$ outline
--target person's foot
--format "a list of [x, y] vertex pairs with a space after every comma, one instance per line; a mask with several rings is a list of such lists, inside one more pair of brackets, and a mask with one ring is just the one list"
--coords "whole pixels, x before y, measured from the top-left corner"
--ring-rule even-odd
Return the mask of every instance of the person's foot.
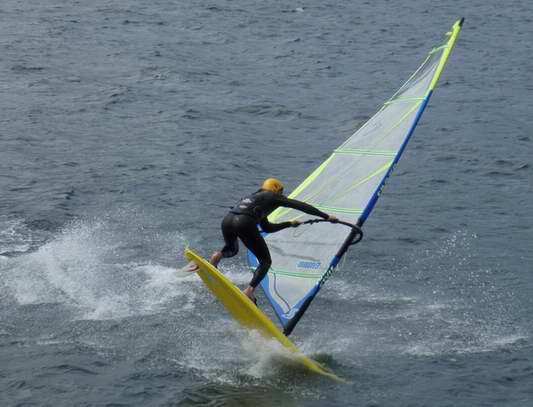
[[253, 296], [247, 295], [245, 294], [247, 298], [249, 298], [257, 307], [257, 299]]
[[197, 264], [195, 262], [191, 261], [182, 269], [182, 271], [189, 272], [195, 272], [199, 270], [199, 268]]
[[218, 251], [213, 253], [209, 261], [214, 267], [217, 267], [223, 255], [222, 252]]
[[248, 286], [243, 292], [256, 306], [257, 304], [257, 300], [254, 295], [254, 288], [250, 286]]

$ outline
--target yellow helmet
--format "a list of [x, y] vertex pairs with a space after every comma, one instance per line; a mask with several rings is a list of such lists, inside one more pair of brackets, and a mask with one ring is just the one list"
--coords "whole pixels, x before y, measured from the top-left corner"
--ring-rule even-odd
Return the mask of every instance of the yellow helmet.
[[284, 189], [284, 187], [282, 183], [278, 179], [272, 178], [267, 178], [263, 183], [261, 188], [275, 193], [278, 194], [282, 194]]

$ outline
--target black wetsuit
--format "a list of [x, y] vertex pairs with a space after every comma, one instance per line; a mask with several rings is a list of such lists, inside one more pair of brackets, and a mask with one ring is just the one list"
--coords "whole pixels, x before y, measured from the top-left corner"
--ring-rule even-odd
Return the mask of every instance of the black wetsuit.
[[251, 287], [256, 287], [267, 273], [272, 263], [269, 250], [257, 227], [258, 223], [264, 232], [273, 233], [292, 226], [291, 222], [286, 222], [275, 224], [269, 222], [266, 217], [279, 207], [289, 207], [313, 215], [327, 219], [327, 214], [306, 203], [288, 198], [280, 194], [276, 194], [270, 191], [260, 189], [255, 193], [240, 200], [222, 220], [222, 231], [225, 243], [222, 253], [225, 258], [236, 256], [238, 249], [238, 237], [244, 244], [258, 259], [259, 264], [250, 283]]

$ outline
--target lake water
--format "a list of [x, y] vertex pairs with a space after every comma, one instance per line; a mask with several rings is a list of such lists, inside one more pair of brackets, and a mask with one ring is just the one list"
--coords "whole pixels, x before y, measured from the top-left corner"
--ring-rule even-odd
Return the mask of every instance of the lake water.
[[[406, 2], [328, 0], [308, 2], [121, 0], [19, 2], [3, 0], [0, 9], [0, 400], [2, 406], [512, 406], [533, 406], [533, 58], [533, 5], [528, 1]], [[239, 329], [196, 278], [175, 272], [184, 262], [182, 251], [188, 244], [206, 255], [221, 245], [220, 220], [237, 199], [255, 190], [264, 177], [280, 177], [291, 190], [388, 99], [459, 17], [465, 17], [464, 28], [449, 64], [402, 160], [365, 227], [365, 239], [350, 251], [343, 268], [330, 279], [291, 337], [305, 352], [351, 382], [338, 384], [278, 361], [276, 349]], [[242, 287], [250, 278], [242, 255], [224, 262], [221, 269]], [[264, 297], [258, 304], [272, 315]]]

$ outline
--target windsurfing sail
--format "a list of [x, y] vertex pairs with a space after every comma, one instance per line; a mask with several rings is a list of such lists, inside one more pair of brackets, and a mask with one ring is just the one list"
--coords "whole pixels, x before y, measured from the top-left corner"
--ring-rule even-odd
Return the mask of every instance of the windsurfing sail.
[[[431, 50], [422, 64], [391, 98], [383, 104], [380, 110], [336, 150], [291, 193], [290, 197], [306, 202], [326, 212], [351, 221], [356, 221], [359, 228], [363, 225], [373, 209], [386, 181], [400, 158], [435, 88], [457, 39], [463, 23], [463, 18], [455, 23], [444, 42]], [[313, 225], [287, 229], [265, 237], [271, 252], [272, 266], [266, 277], [260, 284], [284, 328], [284, 334], [289, 335], [323, 284], [337, 267], [354, 236], [355, 231], [342, 225], [324, 222]], [[303, 221], [311, 217], [291, 208], [280, 208], [269, 215], [269, 220], [276, 223], [297, 219]], [[249, 251], [248, 256], [249, 265], [253, 268], [258, 264], [255, 258]]]

